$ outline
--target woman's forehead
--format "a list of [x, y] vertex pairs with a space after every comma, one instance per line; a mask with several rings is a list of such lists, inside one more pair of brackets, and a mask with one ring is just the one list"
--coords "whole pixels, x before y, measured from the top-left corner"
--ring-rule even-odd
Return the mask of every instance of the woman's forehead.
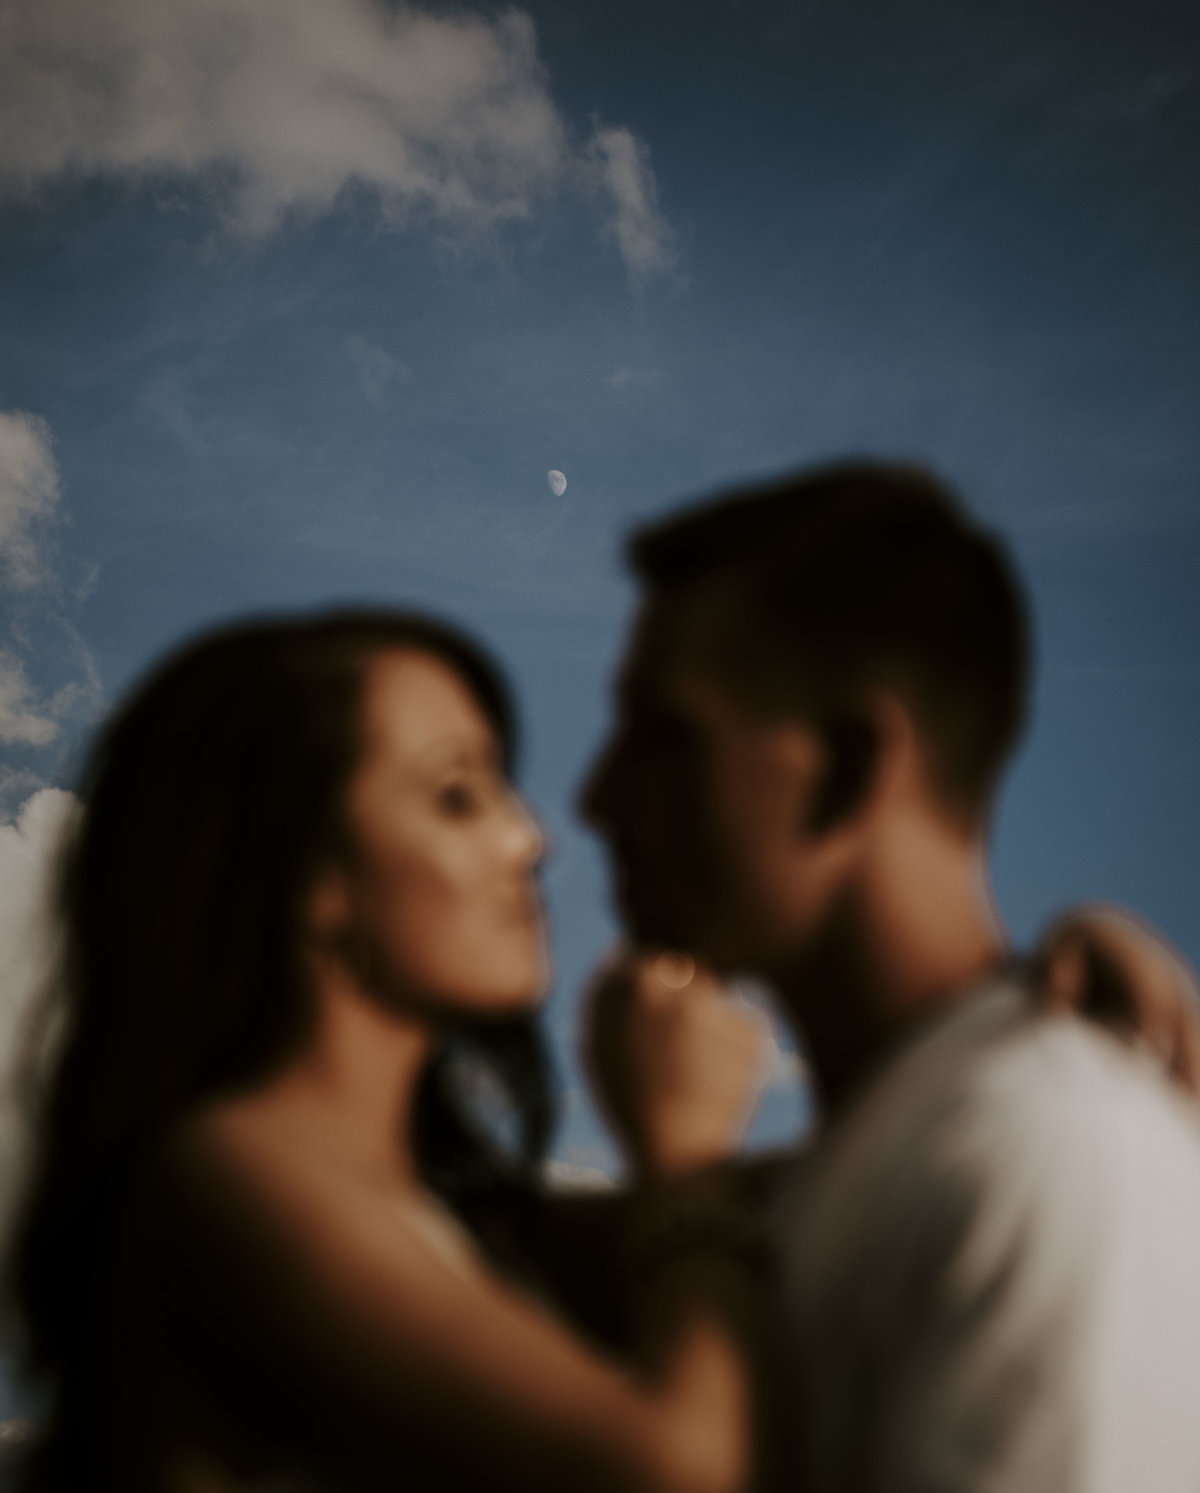
[[449, 663], [430, 652], [405, 648], [379, 654], [368, 664], [362, 700], [364, 754], [384, 752], [393, 757], [420, 760], [439, 750], [482, 753], [491, 756], [495, 753], [495, 732], [469, 686]]

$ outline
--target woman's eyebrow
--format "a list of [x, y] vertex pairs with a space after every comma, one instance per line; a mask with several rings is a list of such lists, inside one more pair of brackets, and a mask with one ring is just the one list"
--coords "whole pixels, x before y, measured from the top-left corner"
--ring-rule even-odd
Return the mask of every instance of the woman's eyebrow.
[[500, 761], [499, 749], [494, 740], [455, 734], [441, 737], [427, 743], [414, 754], [413, 762], [424, 767], [466, 766], [474, 768], [494, 768]]

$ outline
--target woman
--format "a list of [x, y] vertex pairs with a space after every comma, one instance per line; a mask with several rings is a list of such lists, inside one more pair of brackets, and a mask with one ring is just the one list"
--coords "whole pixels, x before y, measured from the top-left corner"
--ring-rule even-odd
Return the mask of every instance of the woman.
[[[32, 1460], [30, 1487], [71, 1493], [280, 1488], [737, 1489], [745, 1471], [745, 1395], [737, 1359], [715, 1319], [681, 1307], [656, 1377], [638, 1380], [589, 1352], [503, 1270], [520, 1256], [521, 1204], [547, 1132], [549, 1113], [530, 1013], [547, 985], [547, 954], [534, 874], [543, 842], [509, 782], [513, 722], [493, 667], [460, 635], [419, 617], [364, 612], [245, 626], [204, 639], [169, 661], [121, 710], [99, 741], [85, 780], [83, 821], [63, 876], [65, 1041], [45, 1103], [40, 1159], [17, 1255], [31, 1366], [50, 1394], [49, 1426]], [[510, 1146], [478, 1114], [489, 1099], [506, 1098]]]

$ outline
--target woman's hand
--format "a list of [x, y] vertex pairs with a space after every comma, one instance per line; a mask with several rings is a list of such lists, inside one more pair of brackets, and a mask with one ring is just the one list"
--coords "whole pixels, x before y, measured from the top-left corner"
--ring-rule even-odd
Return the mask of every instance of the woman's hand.
[[768, 1037], [765, 1021], [757, 1011], [730, 994], [714, 975], [683, 952], [629, 952], [601, 972], [590, 992], [584, 1023], [584, 1055], [598, 1098], [627, 1154], [641, 1172], [660, 1177], [679, 1176], [724, 1158], [738, 1148], [763, 1087]]
[[1195, 976], [1180, 955], [1156, 933], [1127, 912], [1103, 905], [1076, 909], [1054, 922], [1043, 935], [1036, 952], [1036, 990], [1050, 1009], [1075, 1012], [1110, 1029], [1125, 1040], [1140, 1042], [1156, 1055], [1166, 1072], [1193, 1095], [1200, 1094], [1200, 997]]

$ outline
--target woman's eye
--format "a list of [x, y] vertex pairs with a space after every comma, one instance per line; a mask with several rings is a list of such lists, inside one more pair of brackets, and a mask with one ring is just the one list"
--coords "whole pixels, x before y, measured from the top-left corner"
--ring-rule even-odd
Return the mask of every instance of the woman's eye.
[[464, 784], [448, 784], [440, 789], [438, 795], [439, 805], [446, 814], [455, 817], [464, 817], [475, 812], [479, 806], [478, 798], [471, 788]]

